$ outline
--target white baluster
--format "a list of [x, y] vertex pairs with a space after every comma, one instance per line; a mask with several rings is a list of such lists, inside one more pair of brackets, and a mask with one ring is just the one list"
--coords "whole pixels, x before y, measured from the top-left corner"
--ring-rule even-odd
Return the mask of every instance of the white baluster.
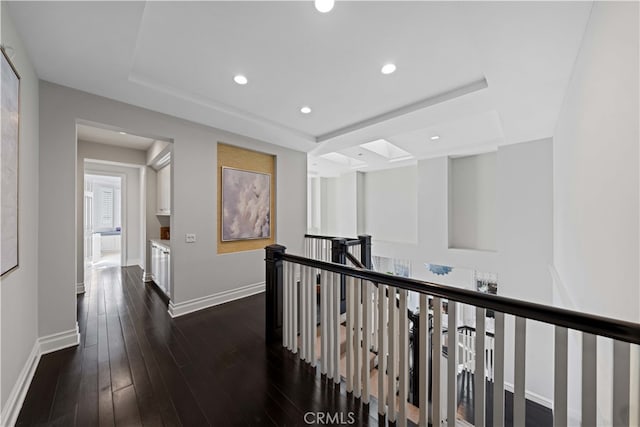
[[329, 378], [333, 378], [334, 368], [334, 359], [333, 355], [334, 351], [334, 335], [335, 331], [334, 324], [334, 302], [333, 298], [334, 288], [334, 279], [335, 273], [328, 273], [327, 282], [327, 332], [327, 339], [328, 343], [327, 348], [327, 375]]
[[476, 321], [475, 344], [475, 359], [474, 382], [474, 415], [475, 425], [480, 426], [484, 426], [486, 421], [485, 414], [485, 379], [484, 370], [485, 360], [484, 356], [485, 350], [485, 309], [480, 307], [476, 307]]
[[353, 279], [353, 283], [354, 289], [354, 302], [355, 310], [354, 314], [355, 320], [354, 325], [355, 331], [354, 338], [355, 342], [354, 355], [354, 372], [355, 376], [354, 381], [354, 392], [356, 398], [361, 398], [361, 390], [362, 384], [361, 385], [362, 364], [361, 366], [362, 358], [362, 310], [362, 281]]
[[373, 334], [372, 338], [373, 350], [378, 353], [378, 346], [379, 338], [378, 340], [379, 318], [379, 293], [374, 290], [373, 295]]
[[442, 354], [442, 312], [441, 297], [433, 297], [433, 326], [432, 365], [432, 425], [439, 426], [442, 420], [441, 399], [441, 376]]
[[564, 427], [568, 425], [568, 331], [565, 327], [555, 326], [554, 366], [554, 393], [553, 416], [553, 423], [554, 427]]
[[630, 389], [631, 383], [630, 378], [631, 374], [630, 369], [630, 344], [625, 342], [614, 340], [613, 345], [613, 358], [614, 362], [613, 371], [613, 425], [618, 426], [628, 426], [630, 421]]
[[334, 299], [333, 304], [334, 308], [333, 312], [334, 316], [334, 342], [333, 365], [334, 370], [333, 375], [334, 383], [339, 384], [341, 379], [340, 372], [340, 340], [341, 336], [340, 331], [340, 288], [341, 276], [338, 274], [334, 274], [334, 290], [333, 297]]
[[386, 286], [382, 284], [378, 284], [378, 413], [383, 416], [386, 412], [386, 405], [384, 382], [386, 367], [386, 326], [385, 293]]
[[504, 338], [504, 330], [505, 320], [504, 313], [495, 312], [495, 340], [494, 344], [495, 348], [494, 353], [494, 375], [493, 398], [493, 419], [494, 427], [504, 427]]
[[409, 346], [408, 331], [409, 327], [407, 313], [407, 291], [400, 288], [399, 315], [399, 398], [399, 414], [397, 422], [399, 427], [407, 427], [407, 406], [408, 384], [409, 360]]
[[429, 408], [428, 393], [429, 372], [428, 359], [429, 339], [429, 329], [428, 320], [429, 316], [428, 309], [428, 299], [426, 294], [420, 294], [419, 341], [419, 377], [418, 381], [419, 385], [419, 427], [428, 427]]
[[525, 425], [526, 417], [526, 405], [525, 390], [526, 378], [525, 374], [526, 368], [526, 319], [521, 317], [516, 317], [515, 334], [515, 349], [514, 372], [514, 394], [513, 421], [514, 425]]
[[583, 427], [595, 427], [597, 419], [597, 337], [591, 334], [582, 332], [582, 418], [581, 422]]
[[388, 329], [389, 343], [388, 345], [389, 351], [387, 371], [388, 398], [388, 418], [390, 422], [395, 422], [396, 418], [396, 406], [395, 402], [396, 390], [396, 356], [395, 351], [397, 338], [396, 329], [396, 322], [397, 316], [395, 315], [396, 307], [396, 303], [395, 294], [396, 288], [390, 286], [388, 289], [388, 308], [389, 318]]
[[327, 308], [328, 306], [328, 280], [329, 274], [327, 271], [321, 270], [321, 283], [320, 287], [321, 297], [321, 301], [320, 305], [321, 311], [321, 373], [325, 375], [328, 373], [328, 345], [329, 341], [328, 312]]
[[354, 345], [354, 329], [353, 314], [355, 313], [354, 300], [354, 281], [353, 277], [348, 277], [347, 281], [346, 296], [347, 318], [346, 343], [346, 359], [347, 391], [348, 393], [353, 392], [353, 365], [354, 353], [353, 349]]
[[312, 346], [311, 350], [312, 356], [312, 366], [316, 367], [318, 358], [317, 353], [318, 322], [318, 307], [317, 302], [318, 294], [317, 285], [318, 275], [321, 270], [315, 270], [313, 275], [312, 288]]
[[314, 332], [316, 323], [315, 312], [316, 312], [315, 295], [316, 295], [315, 288], [315, 269], [311, 268], [308, 268], [308, 319], [308, 360], [311, 366], [315, 366], [315, 342], [316, 336]]
[[362, 355], [362, 401], [365, 405], [369, 403], [370, 389], [370, 360], [369, 362], [371, 344], [372, 308], [372, 301], [371, 286], [368, 281], [361, 280], [363, 288], [363, 330]]
[[298, 353], [298, 324], [299, 320], [298, 313], [298, 288], [296, 271], [298, 270], [298, 265], [294, 263], [293, 274], [294, 279], [293, 282], [291, 299], [292, 307], [291, 315], [292, 325], [291, 338], [292, 350], [294, 354]]
[[455, 427], [456, 423], [457, 403], [457, 386], [458, 364], [458, 337], [457, 330], [457, 302], [450, 300], [448, 301], [447, 350], [447, 375], [448, 379], [447, 384], [447, 425], [450, 427]]
[[300, 300], [301, 312], [301, 319], [302, 319], [300, 332], [301, 336], [301, 348], [300, 357], [305, 361], [307, 361], [307, 353], [308, 345], [307, 347], [308, 331], [308, 301], [307, 292], [308, 288], [307, 283], [307, 273], [308, 267], [304, 266], [301, 266], [300, 282], [301, 296]]
[[312, 329], [312, 306], [311, 283], [311, 279], [313, 274], [313, 270], [311, 267], [307, 267], [306, 272], [306, 291], [307, 319], [307, 323], [306, 321], [307, 328], [306, 332], [307, 336], [307, 347], [306, 351], [307, 357], [307, 362], [311, 364], [313, 359], [311, 352], [313, 338], [311, 333]]

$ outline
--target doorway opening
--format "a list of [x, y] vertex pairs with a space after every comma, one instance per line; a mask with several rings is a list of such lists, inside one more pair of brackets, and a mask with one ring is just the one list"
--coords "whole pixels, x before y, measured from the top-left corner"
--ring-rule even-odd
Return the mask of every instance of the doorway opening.
[[123, 177], [119, 176], [94, 173], [85, 173], [84, 178], [84, 236], [85, 272], [90, 274], [92, 269], [97, 269], [111, 267], [119, 267], [124, 265], [125, 244], [123, 246], [123, 217], [122, 213], [123, 207]]

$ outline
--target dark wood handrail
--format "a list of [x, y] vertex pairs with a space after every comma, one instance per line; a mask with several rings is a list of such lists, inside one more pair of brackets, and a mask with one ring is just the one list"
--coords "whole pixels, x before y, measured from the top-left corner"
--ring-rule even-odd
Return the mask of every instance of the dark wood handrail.
[[333, 240], [337, 239], [344, 240], [346, 245], [349, 246], [353, 246], [357, 245], [361, 243], [359, 239], [355, 238], [338, 237], [317, 235], [305, 234], [304, 238], [310, 238], [322, 240]]
[[309, 234], [305, 234], [304, 237], [306, 238], [310, 238], [326, 240], [331, 240], [339, 238], [342, 238], [340, 237], [331, 236], [315, 235]]
[[588, 314], [560, 308], [489, 294], [397, 276], [372, 271], [339, 264], [315, 260], [295, 255], [283, 253], [282, 260], [366, 280], [438, 297], [546, 323], [551, 324], [640, 345], [640, 324]]
[[352, 254], [348, 252], [346, 254], [347, 259], [353, 263], [356, 267], [362, 269], [366, 269], [365, 265]]

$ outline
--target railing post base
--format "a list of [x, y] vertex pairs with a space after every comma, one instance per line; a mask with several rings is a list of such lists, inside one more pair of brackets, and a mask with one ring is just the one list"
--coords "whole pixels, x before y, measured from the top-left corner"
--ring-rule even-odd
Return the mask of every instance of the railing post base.
[[266, 278], [265, 282], [266, 300], [265, 339], [268, 344], [278, 343], [282, 344], [283, 310], [283, 256], [287, 247], [275, 244], [265, 247]]

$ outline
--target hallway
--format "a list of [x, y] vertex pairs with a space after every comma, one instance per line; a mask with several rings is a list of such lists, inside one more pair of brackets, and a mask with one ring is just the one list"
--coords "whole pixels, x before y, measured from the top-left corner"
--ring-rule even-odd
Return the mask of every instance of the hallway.
[[264, 345], [264, 294], [229, 303], [172, 320], [167, 312], [167, 306], [154, 289], [143, 284], [139, 267], [113, 268], [96, 270], [87, 293], [78, 297], [78, 319], [81, 335], [80, 346], [42, 356], [18, 420], [17, 426], [122, 426], [287, 425], [303, 425], [306, 411], [343, 412], [345, 418], [349, 410], [348, 399], [329, 383], [323, 381], [295, 357], [278, 347], [269, 348]]

